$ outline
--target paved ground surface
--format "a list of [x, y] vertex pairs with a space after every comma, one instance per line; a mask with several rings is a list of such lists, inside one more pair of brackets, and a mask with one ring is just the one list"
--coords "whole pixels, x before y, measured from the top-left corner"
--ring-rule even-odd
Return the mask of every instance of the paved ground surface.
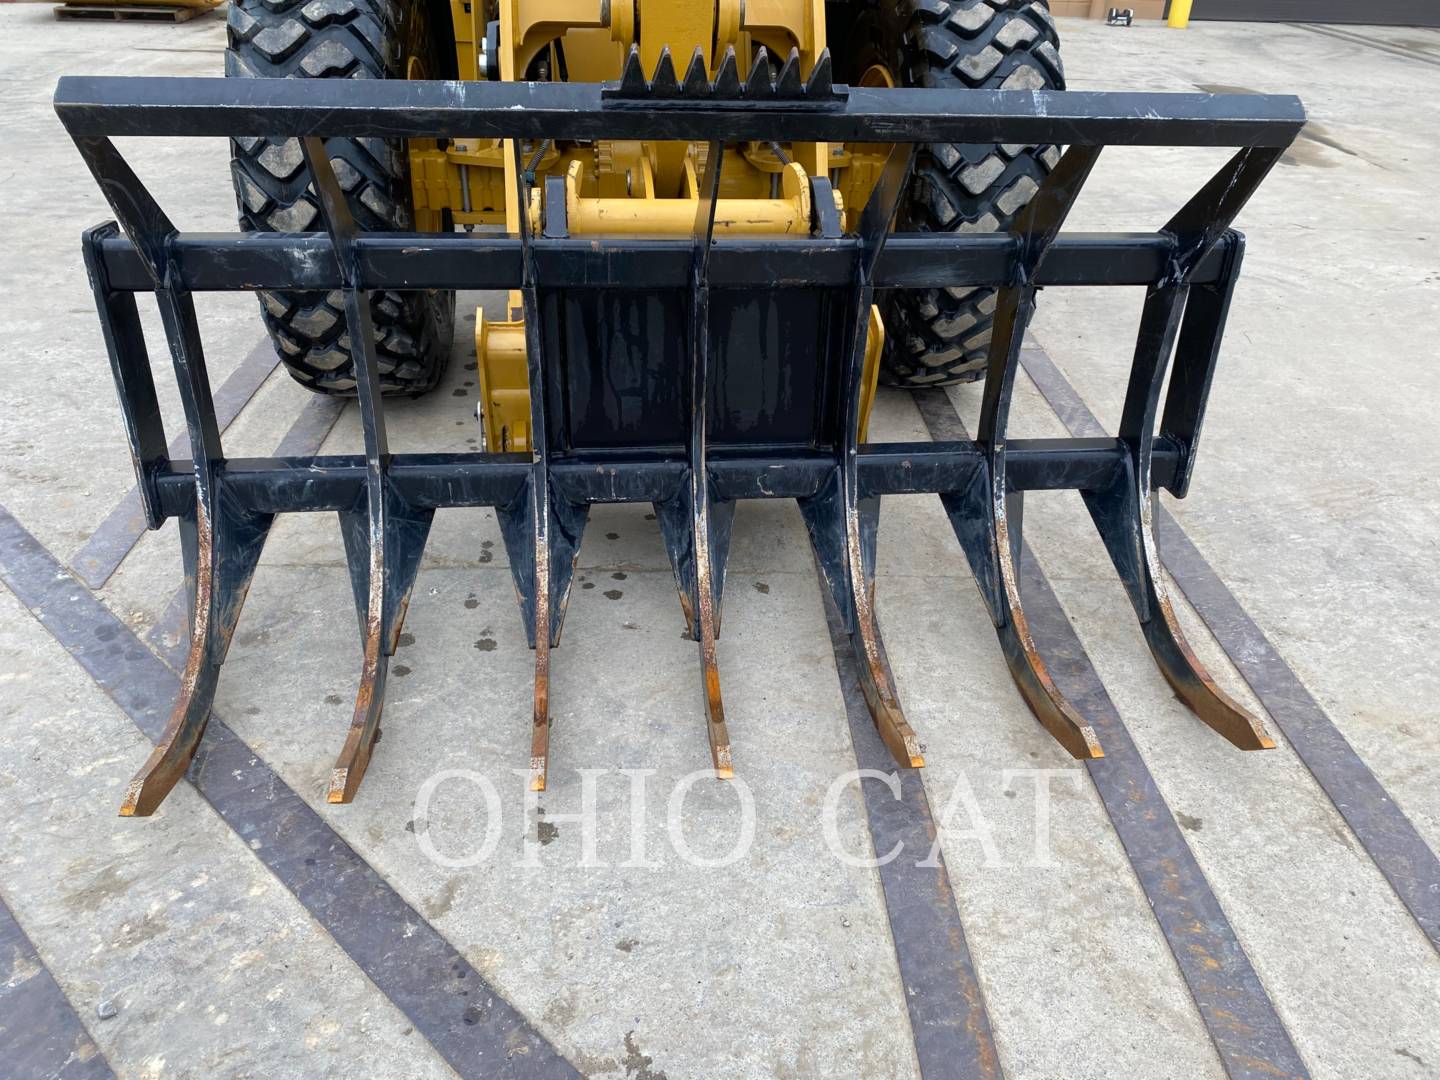
[[[468, 1025], [505, 1001], [576, 1070], [594, 1077], [917, 1077], [926, 1059], [890, 882], [829, 855], [821, 823], [827, 785], [858, 762], [812, 562], [794, 504], [749, 504], [738, 512], [720, 656], [738, 770], [754, 795], [756, 832], [748, 855], [724, 870], [689, 866], [665, 835], [665, 804], [677, 781], [706, 764], [693, 646], [682, 640], [670, 572], [645, 507], [600, 508], [593, 514], [553, 680], [554, 765], [540, 825], [521, 823], [531, 667], [492, 513], [452, 510], [437, 518], [389, 689], [384, 739], [357, 803], [328, 808], [323, 789], [349, 715], [359, 663], [342, 550], [333, 520], [285, 520], [272, 535], [226, 667], [214, 712], [270, 769], [269, 798], [297, 795], [278, 842], [324, 824], [377, 872], [403, 915], [398, 952], [368, 953], [346, 936], [349, 875], [318, 901], [298, 853], [275, 852], [213, 793], [182, 784], [153, 820], [118, 820], [114, 807], [149, 743], [125, 710], [125, 685], [102, 689], [12, 591], [0, 589], [0, 897], [13, 916], [0, 1002], [52, 998], [36, 1015], [70, 1018], [68, 1075], [172, 1076], [487, 1075], [498, 1065], [465, 1055], [389, 982], [410, 938], [453, 950], [453, 971], [476, 978]], [[1173, 515], [1426, 845], [1440, 846], [1439, 625], [1440, 498], [1433, 340], [1440, 323], [1435, 175], [1440, 174], [1440, 34], [1200, 24], [1183, 33], [1065, 22], [1066, 63], [1076, 88], [1299, 92], [1314, 120], [1240, 220], [1251, 241], [1192, 496]], [[884, 516], [877, 593], [902, 700], [926, 747], [925, 790], [936, 817], [962, 792], [940, 847], [1001, 1067], [1011, 1077], [1256, 1075], [1217, 1053], [1216, 1031], [1255, 1020], [1201, 1010], [1094, 782], [1038, 728], [1020, 701], [937, 501], [897, 497]], [[1192, 718], [1166, 690], [1077, 497], [1033, 498], [1025, 523], [1036, 554], [1174, 818], [1165, 836], [1173, 866], [1187, 846], [1305, 1069], [1318, 1078], [1440, 1076], [1440, 957], [1371, 854], [1282, 734], [1276, 752], [1241, 756]], [[0, 332], [5, 402], [0, 432], [0, 505], [60, 563], [83, 570], [94, 532], [133, 484], [79, 253], [79, 230], [109, 215], [47, 104], [60, 73], [219, 74], [224, 24], [214, 16], [178, 27], [53, 22], [45, 6], [0, 7]], [[1103, 422], [1117, 418], [1140, 295], [1047, 290], [1031, 337]], [[1077, 228], [1154, 228], [1218, 162], [1213, 154], [1109, 153], [1074, 215]], [[233, 228], [224, 145], [178, 142], [124, 147], [184, 229]], [[165, 616], [181, 578], [174, 528], [144, 537], [97, 593], [106, 608], [163, 654]], [[447, 381], [430, 399], [391, 408], [392, 444], [401, 449], [470, 447], [474, 352], [462, 333]], [[278, 371], [259, 386], [225, 436], [230, 455], [271, 454], [310, 399]], [[258, 323], [250, 297], [199, 298], [213, 383], [255, 370]], [[485, 830], [482, 792], [458, 780], [438, 789], [426, 830], [414, 806], [425, 778], [451, 767], [493, 776], [506, 815], [497, 854], [478, 868], [443, 867], [421, 853], [420, 838], [451, 855], [476, 847]], [[701, 781], [682, 812], [686, 839], [701, 856], [724, 855], [741, 820], [733, 790]], [[616, 772], [598, 779], [598, 866], [583, 865], [582, 828], [557, 816], [580, 808], [583, 770], [650, 769], [648, 812], [633, 829], [629, 782]], [[882, 393], [871, 428], [881, 441], [929, 437], [911, 396]], [[1049, 865], [1036, 865], [1034, 785], [1003, 770], [1055, 769]], [[1232, 693], [1256, 701], [1223, 648], [1186, 606], [1195, 648]], [[869, 849], [865, 802], [851, 785], [835, 805], [835, 833], [852, 853]], [[1064, 433], [1034, 384], [1021, 380], [1016, 427], [1024, 436]], [[354, 407], [342, 413], [325, 449], [359, 449]], [[34, 1031], [0, 1018], [14, 1062]], [[950, 398], [972, 427], [980, 396], [965, 387]], [[52, 570], [25, 579], [78, 589]], [[544, 841], [524, 866], [524, 836]]]

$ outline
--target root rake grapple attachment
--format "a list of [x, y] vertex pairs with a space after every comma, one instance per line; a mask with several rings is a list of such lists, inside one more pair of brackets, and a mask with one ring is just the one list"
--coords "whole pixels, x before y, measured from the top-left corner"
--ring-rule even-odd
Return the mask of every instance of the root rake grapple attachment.
[[[276, 513], [338, 513], [364, 638], [363, 663], [352, 723], [332, 775], [329, 801], [350, 802], [372, 757], [392, 657], [434, 512], [447, 506], [495, 508], [535, 658], [530, 783], [543, 789], [550, 757], [549, 670], [590, 505], [608, 502], [653, 503], [699, 659], [711, 760], [719, 777], [734, 767], [715, 651], [733, 512], [738, 499], [797, 499], [829, 595], [853, 647], [878, 734], [901, 767], [924, 764], [896, 691], [874, 610], [875, 546], [882, 495], [937, 493], [977, 582], [1019, 690], [1039, 720], [1074, 757], [1103, 755], [1090, 723], [1057, 689], [1028, 629], [1016, 572], [1025, 491], [1080, 490], [1166, 680], [1203, 721], [1244, 750], [1273, 746], [1258, 721], [1219, 689], [1188, 648], [1169, 601], [1151, 522], [1159, 489], [1185, 496], [1243, 244], [1230, 223], [1304, 123], [1294, 97], [899, 89], [832, 86], [826, 56], [803, 78], [793, 57], [776, 78], [740, 80], [728, 56], [712, 80], [698, 61], [679, 79], [668, 53], [647, 79], [634, 55], [615, 84], [64, 78], [56, 107], [119, 220], [87, 231], [84, 246], [149, 526], [178, 518], [193, 612], [182, 689], [163, 738], [126, 793], [122, 814], [151, 814], [184, 772], [201, 738], [242, 601]], [[546, 177], [540, 229], [522, 215], [519, 235], [369, 233], [356, 229], [321, 137], [508, 138], [521, 207], [533, 205], [524, 157], [546, 140], [651, 139], [707, 146], [694, 190], [695, 228], [690, 236], [570, 236], [564, 177]], [[340, 290], [357, 364], [364, 456], [229, 460], [223, 453], [191, 296], [199, 290]], [[520, 289], [533, 427], [529, 453], [390, 453], [367, 294], [377, 289]], [[967, 286], [999, 289], [980, 423], [974, 439], [916, 444], [862, 442], [864, 370], [876, 289]], [[1009, 439], [1006, 426], [1022, 342], [1038, 290], [1045, 285], [1142, 286], [1147, 293], [1115, 438]], [[322, 211], [324, 233], [235, 236], [179, 233], [112, 144], [111, 136], [298, 137]], [[846, 233], [826, 176], [810, 177], [811, 228], [800, 235], [714, 235], [723, 146], [745, 140], [862, 141], [894, 145], [855, 231]], [[1068, 149], [1009, 233], [892, 234], [896, 207], [919, 142], [1063, 144]], [[1073, 235], [1060, 230], [1104, 145], [1229, 146], [1236, 153], [1158, 232]], [[170, 460], [136, 305], [137, 292], [156, 294], [189, 431], [191, 461]]]

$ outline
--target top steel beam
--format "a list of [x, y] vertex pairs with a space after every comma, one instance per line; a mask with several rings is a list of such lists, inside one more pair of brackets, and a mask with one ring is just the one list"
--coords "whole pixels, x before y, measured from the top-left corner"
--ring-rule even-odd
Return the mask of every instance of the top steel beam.
[[1281, 147], [1289, 145], [1306, 121], [1302, 105], [1295, 96], [1016, 90], [1003, 91], [849, 87], [845, 96], [822, 102], [759, 103], [697, 100], [616, 101], [602, 97], [602, 85], [577, 83], [181, 78], [68, 76], [60, 79], [54, 96], [57, 112], [72, 136], [349, 137], [485, 137], [496, 138], [838, 141]]

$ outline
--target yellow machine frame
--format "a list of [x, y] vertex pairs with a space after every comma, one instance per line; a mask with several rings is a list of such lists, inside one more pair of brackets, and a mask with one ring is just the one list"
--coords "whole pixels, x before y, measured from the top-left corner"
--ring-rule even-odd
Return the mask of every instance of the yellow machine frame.
[[[798, 49], [803, 75], [826, 47], [824, 0], [501, 0], [497, 4], [450, 0], [460, 78], [479, 79], [498, 65], [481, 56], [488, 21], [499, 22], [498, 74], [503, 81], [524, 78], [538, 59], [574, 81], [599, 82], [618, 78], [631, 45], [638, 45], [643, 68], [652, 71], [665, 47], [685, 64], [698, 46], [713, 76], [728, 47], [734, 47], [743, 80], [757, 45], [781, 58]], [[588, 145], [545, 145], [533, 166], [537, 175], [564, 175], [569, 228], [574, 234], [677, 235], [694, 230], [697, 171], [706, 149], [688, 144], [600, 140]], [[864, 205], [889, 147], [751, 143], [725, 150], [715, 222], [716, 233], [808, 233], [811, 217], [809, 176], [829, 175], [839, 211]], [[519, 230], [520, 216], [512, 153], [501, 140], [474, 139], [439, 146], [434, 140], [412, 140], [409, 152], [417, 229], [439, 231], [447, 216], [460, 227]], [[530, 414], [523, 327], [518, 296], [511, 295], [507, 320], [491, 322], [476, 312], [476, 344], [484, 438], [489, 450], [528, 451]], [[873, 394], [884, 333], [878, 310], [872, 309], [866, 363], [865, 417]], [[538, 184], [525, 211], [537, 230], [541, 219], [544, 184]], [[872, 77], [894, 82], [886, 71]]]

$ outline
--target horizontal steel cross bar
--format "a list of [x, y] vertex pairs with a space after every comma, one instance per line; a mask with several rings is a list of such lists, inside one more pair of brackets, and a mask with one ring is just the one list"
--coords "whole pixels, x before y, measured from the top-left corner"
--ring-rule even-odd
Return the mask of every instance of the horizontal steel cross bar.
[[[169, 248], [181, 287], [194, 291], [273, 289], [333, 290], [343, 287], [333, 245], [326, 234], [180, 234], [174, 237]], [[521, 285], [522, 240], [501, 235], [365, 233], [355, 238], [360, 286], [373, 289], [509, 289]], [[542, 280], [569, 288], [604, 287], [643, 288], [688, 287], [694, 251], [690, 238], [668, 240], [627, 237], [599, 237], [579, 239], [533, 239], [536, 269]], [[891, 236], [875, 267], [876, 288], [1006, 286], [1021, 255], [1019, 240], [1007, 234], [917, 234]], [[776, 237], [721, 238], [714, 241], [708, 269], [711, 288], [802, 285], [846, 287], [853, 282], [857, 240]], [[1162, 280], [1178, 247], [1175, 236], [1164, 233], [1075, 234], [1062, 235], [1052, 243], [1035, 276], [1035, 285], [1150, 285]], [[112, 290], [147, 292], [155, 287], [130, 240], [116, 235], [101, 244], [107, 283]], [[1189, 280], [1203, 285], [1219, 278], [1225, 257], [1217, 247], [1200, 262]]]
[[[349, 510], [365, 490], [366, 464], [360, 455], [306, 458], [229, 459], [223, 468], [223, 484], [236, 505], [264, 514]], [[510, 505], [522, 492], [531, 468], [528, 454], [447, 453], [394, 455], [387, 473], [397, 495], [418, 509]], [[859, 449], [859, 480], [865, 495], [938, 493], [963, 490], [984, 465], [986, 450], [975, 442], [937, 443], [875, 443]], [[1007, 481], [1012, 490], [1099, 490], [1112, 483], [1128, 452], [1118, 440], [1104, 438], [1010, 439], [1007, 452]], [[553, 462], [550, 469], [557, 489], [576, 502], [652, 502], [674, 495], [689, 465], [681, 448], [670, 454], [656, 454], [630, 461], [593, 461], [582, 456]], [[707, 465], [718, 497], [728, 499], [813, 497], [836, 467], [831, 452], [776, 449], [773, 455], [739, 453], [720, 447], [712, 449]], [[194, 509], [194, 475], [190, 461], [177, 460], [155, 477], [163, 514], [175, 517]], [[1156, 449], [1153, 482], [1159, 488], [1172, 478], [1181, 458], [1179, 449], [1163, 439]]]
[[1013, 143], [1266, 147], [1285, 147], [1306, 121], [1300, 100], [1294, 96], [1029, 90], [958, 90], [850, 87], [844, 99], [828, 104], [645, 101], [643, 105], [607, 103], [600, 84], [574, 83], [101, 77], [68, 75], [59, 81], [54, 99], [57, 110], [71, 136], [442, 137], [589, 139], [630, 139]]

